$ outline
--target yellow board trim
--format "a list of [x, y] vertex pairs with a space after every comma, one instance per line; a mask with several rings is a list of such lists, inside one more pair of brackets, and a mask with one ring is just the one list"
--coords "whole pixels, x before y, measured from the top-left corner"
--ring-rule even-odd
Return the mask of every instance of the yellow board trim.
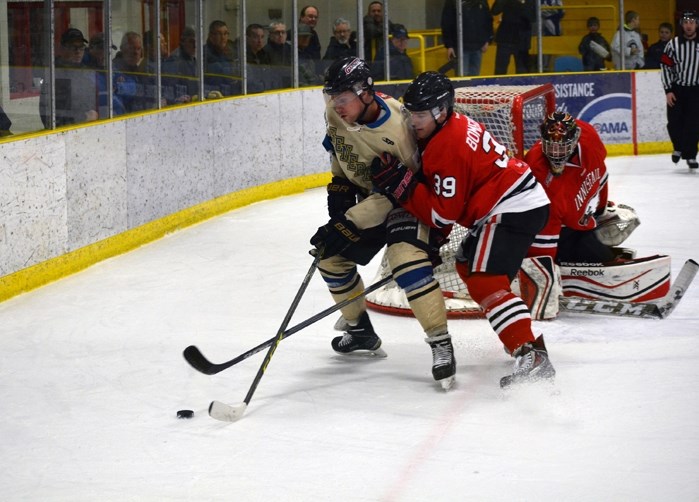
[[103, 260], [125, 253], [177, 231], [230, 211], [261, 201], [294, 194], [325, 185], [330, 181], [330, 173], [307, 175], [253, 187], [228, 194], [180, 211], [54, 258], [45, 261], [0, 278], [0, 302], [7, 300], [19, 294], [27, 292], [85, 269]]

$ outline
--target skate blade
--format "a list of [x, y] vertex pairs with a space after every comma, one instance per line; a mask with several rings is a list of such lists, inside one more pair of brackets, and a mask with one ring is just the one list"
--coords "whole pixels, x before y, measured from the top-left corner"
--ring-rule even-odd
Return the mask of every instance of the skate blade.
[[452, 389], [455, 383], [455, 377], [453, 374], [452, 376], [442, 379], [438, 381], [444, 391], [448, 391], [448, 390]]
[[501, 378], [500, 383], [500, 387], [503, 389], [508, 389], [520, 386], [524, 387], [531, 386], [546, 386], [555, 387], [555, 374], [552, 376], [540, 376], [536, 375], [526, 378], [514, 378], [510, 375]]
[[338, 354], [348, 358], [373, 358], [371, 357], [380, 358], [387, 358], [387, 353], [383, 349], [379, 347], [378, 349], [370, 350], [357, 350], [350, 352], [340, 352], [334, 351]]

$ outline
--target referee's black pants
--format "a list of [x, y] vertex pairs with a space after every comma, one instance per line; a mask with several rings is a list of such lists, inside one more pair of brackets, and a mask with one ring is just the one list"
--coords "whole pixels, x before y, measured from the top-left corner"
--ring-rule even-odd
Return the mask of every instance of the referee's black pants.
[[677, 99], [673, 107], [667, 107], [668, 132], [673, 145], [673, 150], [682, 152], [681, 159], [696, 159], [699, 140], [699, 86], [688, 86], [686, 87], [674, 87], [673, 91]]

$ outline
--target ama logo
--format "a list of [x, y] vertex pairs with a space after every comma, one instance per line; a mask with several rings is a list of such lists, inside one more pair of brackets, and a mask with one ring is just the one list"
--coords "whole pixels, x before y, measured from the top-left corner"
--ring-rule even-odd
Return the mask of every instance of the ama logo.
[[632, 103], [630, 94], [620, 93], [606, 95], [596, 99], [587, 104], [580, 112], [578, 118], [593, 125], [599, 134], [603, 142], [608, 143], [632, 143], [632, 115], [631, 111]]

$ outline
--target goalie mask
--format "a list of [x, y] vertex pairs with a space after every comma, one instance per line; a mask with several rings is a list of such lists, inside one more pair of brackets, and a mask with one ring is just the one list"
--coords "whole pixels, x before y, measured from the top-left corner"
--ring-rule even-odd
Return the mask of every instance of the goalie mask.
[[549, 161], [551, 172], [555, 175], [560, 175], [563, 171], [566, 163], [575, 150], [580, 136], [581, 130], [577, 125], [574, 118], [568, 113], [559, 111], [548, 115], [541, 126], [542, 146], [543, 153]]

